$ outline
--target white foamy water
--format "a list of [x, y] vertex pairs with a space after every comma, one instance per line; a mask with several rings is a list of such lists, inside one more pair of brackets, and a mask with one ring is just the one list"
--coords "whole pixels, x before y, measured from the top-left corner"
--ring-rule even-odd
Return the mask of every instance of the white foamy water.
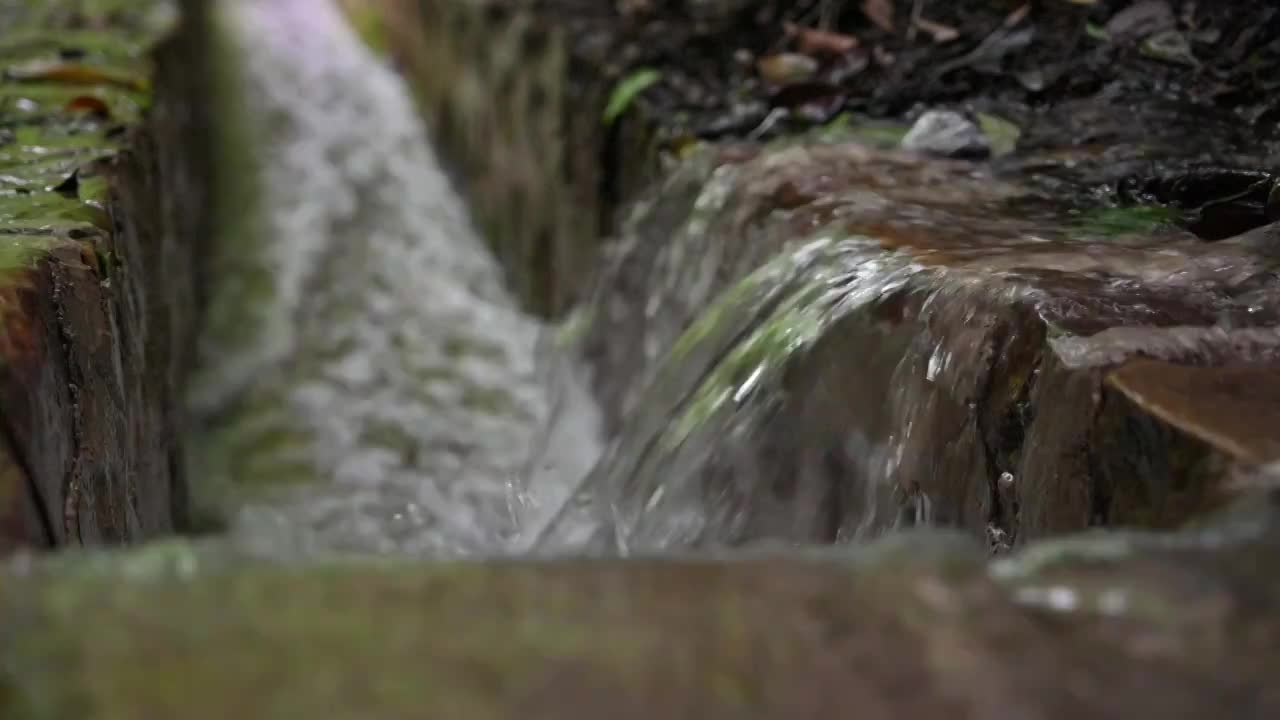
[[245, 125], [253, 130], [263, 229], [234, 270], [216, 278], [213, 300], [233, 318], [201, 337], [201, 367], [191, 396], [194, 413], [205, 429], [193, 455], [194, 483], [231, 488], [232, 532], [252, 546], [274, 553], [328, 552], [458, 554], [503, 552], [519, 540], [521, 526], [539, 523], [596, 456], [595, 415], [568, 364], [546, 352], [543, 325], [520, 311], [504, 287], [502, 273], [480, 239], [432, 151], [404, 83], [353, 35], [339, 12], [327, 0], [234, 0], [217, 9], [241, 72]]

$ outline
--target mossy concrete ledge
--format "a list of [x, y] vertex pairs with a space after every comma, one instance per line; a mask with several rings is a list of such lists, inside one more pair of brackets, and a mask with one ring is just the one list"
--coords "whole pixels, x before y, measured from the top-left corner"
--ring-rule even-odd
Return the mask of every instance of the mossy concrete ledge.
[[217, 547], [160, 544], [137, 550], [77, 555], [0, 574], [0, 716], [27, 720], [271, 719], [505, 718], [575, 720], [593, 718], [980, 718], [1277, 717], [1280, 701], [1273, 675], [1280, 658], [1280, 626], [1273, 611], [1280, 596], [1274, 538], [1100, 536], [1047, 544], [987, 566], [980, 550], [959, 537], [923, 532], [872, 545], [854, 553], [747, 557], [736, 560], [532, 561], [424, 565], [397, 561], [334, 563], [294, 567], [252, 561]]
[[172, 531], [182, 487], [174, 469], [176, 419], [170, 402], [183, 361], [191, 290], [191, 195], [182, 181], [194, 161], [175, 155], [194, 120], [182, 110], [152, 101], [152, 88], [182, 76], [183, 62], [170, 62], [169, 79], [157, 79], [152, 49], [176, 27], [177, 9], [168, 2], [38, 0], [0, 4], [0, 323], [0, 557], [16, 548], [130, 542]]
[[610, 124], [601, 121], [615, 84], [625, 76], [627, 57], [618, 55], [613, 36], [622, 26], [612, 2], [584, 3], [567, 0], [344, 0], [344, 7], [368, 41], [391, 53], [412, 84], [439, 151], [448, 160], [480, 226], [507, 271], [509, 284], [530, 310], [552, 316], [563, 314], [581, 295], [595, 269], [600, 237], [612, 230], [615, 210], [657, 174], [657, 155], [651, 146], [657, 119], [650, 113], [630, 113]]

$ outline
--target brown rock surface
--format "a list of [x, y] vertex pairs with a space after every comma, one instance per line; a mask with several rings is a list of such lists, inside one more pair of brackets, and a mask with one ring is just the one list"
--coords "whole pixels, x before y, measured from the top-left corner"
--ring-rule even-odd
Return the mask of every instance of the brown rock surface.
[[293, 567], [257, 563], [216, 548], [154, 547], [106, 557], [81, 557], [0, 575], [0, 713], [29, 720], [85, 718], [397, 718], [401, 717], [540, 718], [930, 718], [1267, 718], [1280, 711], [1273, 675], [1280, 643], [1274, 610], [1280, 591], [1274, 571], [1275, 543], [1254, 526], [1243, 534], [1182, 535], [1180, 542], [1119, 535], [1052, 543], [985, 567], [979, 550], [957, 538], [925, 533], [840, 554], [712, 560], [538, 561], [439, 564], [339, 563]]
[[[1260, 434], [1245, 438], [1240, 417], [1264, 417], [1266, 382], [1252, 398], [1237, 390], [1247, 364], [1259, 379], [1278, 369], [1280, 294], [1268, 258], [1239, 243], [1205, 242], [1172, 224], [1144, 219], [1148, 210], [1067, 205], [1024, 181], [977, 164], [882, 152], [849, 142], [711, 148], [637, 206], [626, 239], [601, 279], [584, 347], [596, 370], [598, 389], [623, 439], [608, 463], [589, 481], [610, 524], [636, 549], [672, 542], [736, 543], [754, 539], [849, 540], [920, 522], [955, 526], [1017, 542], [1097, 525], [1171, 527], [1222, 502], [1231, 463], [1266, 460]], [[1122, 371], [1105, 385], [1108, 370], [1140, 357], [1159, 358], [1167, 368], [1138, 382]], [[698, 513], [674, 513], [684, 503], [702, 508]]]
[[1136, 359], [1126, 363], [1108, 375], [1107, 382], [1147, 412], [1165, 422], [1240, 460], [1259, 465], [1280, 460], [1280, 376], [1272, 366], [1249, 366], [1214, 368], [1189, 367], [1155, 360]]

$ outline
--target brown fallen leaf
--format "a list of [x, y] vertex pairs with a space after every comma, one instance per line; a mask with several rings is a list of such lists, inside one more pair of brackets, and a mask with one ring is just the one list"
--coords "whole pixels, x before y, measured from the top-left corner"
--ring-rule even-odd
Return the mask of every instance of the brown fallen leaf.
[[806, 28], [787, 21], [784, 25], [784, 30], [788, 36], [795, 39], [801, 52], [808, 55], [828, 54], [833, 55], [842, 55], [858, 47], [858, 39], [853, 36], [841, 33], [812, 28]]
[[818, 62], [809, 56], [797, 53], [779, 53], [761, 58], [757, 63], [757, 69], [761, 77], [766, 81], [775, 85], [779, 85], [806, 80], [812, 77], [818, 71]]
[[146, 91], [146, 84], [144, 80], [112, 73], [89, 65], [65, 62], [39, 62], [7, 69], [4, 74], [10, 79], [22, 82], [50, 82], [85, 85], [112, 85], [136, 91]]
[[942, 44], [955, 40], [960, 36], [959, 31], [953, 27], [921, 17], [916, 19], [914, 23], [916, 27], [930, 35], [935, 43]]
[[871, 22], [883, 30], [892, 33], [894, 29], [894, 12], [892, 0], [864, 0], [861, 7], [864, 13]]
[[65, 109], [72, 112], [82, 112], [93, 115], [102, 119], [108, 119], [110, 116], [110, 110], [108, 105], [102, 99], [92, 96], [82, 95], [72, 99], [65, 105]]

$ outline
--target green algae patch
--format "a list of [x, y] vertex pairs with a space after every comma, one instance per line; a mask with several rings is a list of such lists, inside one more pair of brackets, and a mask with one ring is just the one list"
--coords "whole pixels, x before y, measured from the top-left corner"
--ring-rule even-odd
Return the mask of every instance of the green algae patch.
[[[207, 275], [219, 279], [206, 303], [202, 334], [207, 345], [230, 349], [242, 348], [258, 341], [263, 330], [263, 314], [276, 288], [274, 269], [261, 255], [271, 245], [261, 201], [263, 194], [257, 157], [266, 129], [253, 121], [236, 100], [246, 96], [244, 64], [229, 14], [214, 7], [209, 10], [211, 69], [211, 107], [218, 108], [218, 121], [213, 124], [215, 153], [213, 188], [216, 224], [209, 254]], [[198, 375], [190, 381], [198, 394], [208, 380]]]
[[1126, 235], [1143, 235], [1152, 233], [1160, 228], [1175, 224], [1182, 219], [1182, 215], [1175, 209], [1158, 205], [1143, 205], [1128, 207], [1101, 207], [1086, 211], [1075, 223], [1073, 233], [1077, 235], [1111, 237]]
[[246, 397], [233, 411], [243, 421], [210, 429], [189, 438], [187, 448], [193, 476], [200, 480], [191, 487], [191, 508], [204, 526], [221, 527], [234, 509], [252, 501], [259, 501], [312, 483], [317, 476], [311, 456], [311, 438], [298, 427], [284, 407], [283, 398], [278, 388], [267, 388]]
[[[186, 451], [192, 510], [204, 525], [220, 527], [236, 506], [309, 484], [317, 478], [309, 456], [310, 440], [286, 413], [279, 387], [259, 387], [226, 408], [222, 394], [226, 380], [220, 375], [221, 360], [261, 342], [279, 283], [271, 258], [265, 254], [275, 245], [263, 205], [264, 190], [259, 155], [270, 130], [266, 122], [243, 109], [249, 73], [234, 16], [227, 4], [212, 4], [204, 13], [204, 38], [209, 58], [207, 106], [216, 109], [216, 121], [212, 125], [212, 232], [203, 273], [217, 281], [210, 287], [203, 311], [197, 362], [188, 382], [187, 403], [208, 426], [187, 438]], [[234, 415], [244, 421], [221, 425], [217, 419]]]
[[[667, 447], [675, 448], [730, 405], [741, 402], [772, 381], [794, 356], [809, 349], [828, 328], [851, 310], [842, 284], [859, 272], [861, 248], [866, 239], [855, 235], [836, 241], [822, 233], [816, 238], [776, 257], [729, 288], [677, 339], [663, 364], [678, 367], [694, 354], [696, 348], [722, 342], [727, 337], [736, 337], [697, 385], [675, 424], [664, 434]], [[752, 326], [739, 326], [745, 318]]]
[[[879, 120], [860, 119], [848, 113], [841, 113], [825, 124], [798, 137], [820, 143], [832, 143], [855, 142], [881, 149], [897, 148], [909, 129], [908, 125]], [[795, 138], [788, 138], [790, 144], [795, 142]]]
[[824, 327], [829, 308], [824, 300], [827, 288], [823, 277], [807, 283], [782, 302], [772, 315], [732, 349], [703, 382], [674, 426], [671, 446], [678, 445], [708, 420], [730, 404], [751, 395], [761, 381], [779, 371], [793, 354], [811, 345], [817, 338]]
[[16, 271], [29, 269], [60, 239], [96, 236], [112, 228], [106, 208], [108, 189], [102, 165], [121, 151], [120, 139], [128, 128], [140, 121], [148, 102], [152, 68], [146, 52], [172, 28], [175, 16], [171, 3], [159, 1], [45, 0], [0, 11], [0, 126], [0, 276], [1, 285]]

